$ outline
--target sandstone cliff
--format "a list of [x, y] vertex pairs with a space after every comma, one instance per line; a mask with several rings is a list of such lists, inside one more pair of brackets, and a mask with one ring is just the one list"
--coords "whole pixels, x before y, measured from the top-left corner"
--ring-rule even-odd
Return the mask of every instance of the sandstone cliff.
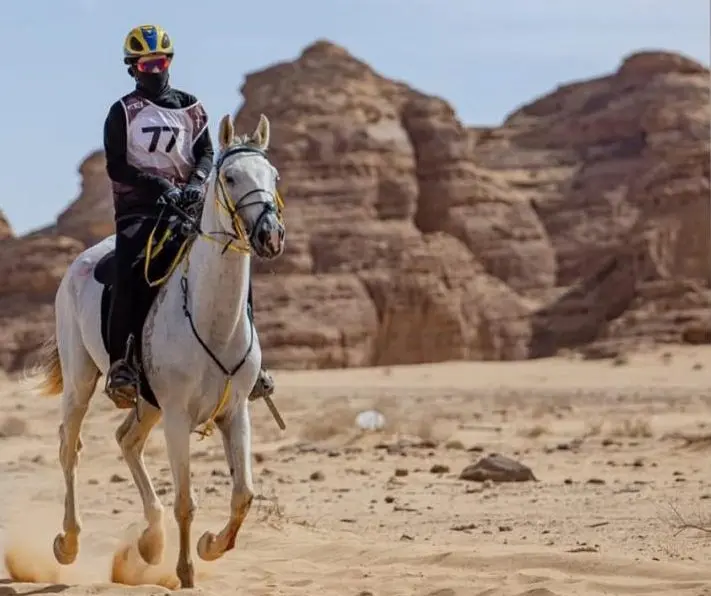
[[[284, 367], [332, 367], [421, 362], [451, 359], [514, 359], [553, 354], [560, 348], [604, 343], [701, 341], [711, 333], [711, 256], [709, 192], [709, 70], [684, 57], [662, 52], [642, 52], [626, 58], [616, 72], [596, 79], [566, 85], [512, 113], [500, 127], [468, 129], [447, 103], [384, 77], [334, 43], [319, 41], [306, 48], [299, 58], [247, 76], [241, 90], [245, 101], [234, 117], [238, 130], [252, 129], [261, 111], [272, 120], [272, 159], [282, 175], [287, 206], [287, 253], [275, 263], [255, 262], [255, 294], [257, 323], [267, 363]], [[1, 368], [20, 367], [51, 323], [51, 295], [63, 267], [79, 248], [110, 233], [112, 208], [102, 153], [95, 152], [82, 165], [82, 195], [61, 215], [55, 228], [30, 238], [4, 239], [14, 257], [0, 294]], [[27, 290], [27, 275], [36, 287]]]

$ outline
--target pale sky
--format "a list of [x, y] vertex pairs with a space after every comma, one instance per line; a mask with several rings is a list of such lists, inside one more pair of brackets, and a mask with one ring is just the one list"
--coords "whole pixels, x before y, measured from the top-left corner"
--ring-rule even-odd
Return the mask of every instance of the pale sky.
[[522, 104], [554, 89], [560, 83], [601, 75], [615, 69], [624, 55], [642, 49], [675, 50], [709, 64], [709, 0], [446, 0], [195, 0], [194, 4], [185, 0], [29, 0], [4, 2], [0, 14], [0, 53], [3, 57], [0, 113], [6, 114], [0, 160], [3, 165], [0, 205], [18, 234], [49, 223], [76, 197], [80, 186], [77, 168], [84, 155], [101, 146], [103, 124], [109, 105], [133, 87], [122, 61], [123, 38], [134, 25], [156, 22], [166, 28], [175, 41], [176, 55], [172, 68], [172, 84], [200, 97], [210, 115], [213, 138], [221, 115], [235, 110], [242, 101], [238, 89], [245, 73], [262, 69], [274, 62], [296, 58], [304, 46], [322, 37], [338, 43], [382, 73], [449, 100], [467, 125], [494, 125]]

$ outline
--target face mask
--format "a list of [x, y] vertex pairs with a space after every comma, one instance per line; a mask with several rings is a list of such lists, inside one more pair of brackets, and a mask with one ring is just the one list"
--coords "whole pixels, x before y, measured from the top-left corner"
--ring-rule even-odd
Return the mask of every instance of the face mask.
[[137, 85], [143, 90], [152, 95], [157, 95], [164, 90], [168, 84], [169, 76], [168, 69], [160, 73], [145, 73], [137, 72], [136, 75]]

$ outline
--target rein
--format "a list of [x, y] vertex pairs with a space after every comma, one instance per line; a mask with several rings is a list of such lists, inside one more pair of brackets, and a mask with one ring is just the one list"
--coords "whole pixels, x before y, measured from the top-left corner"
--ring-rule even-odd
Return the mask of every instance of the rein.
[[[148, 279], [148, 272], [151, 260], [162, 248], [170, 233], [167, 229], [154, 254], [152, 247], [157, 223], [147, 241], [144, 274], [146, 282], [152, 287], [162, 284], [170, 278], [180, 262], [184, 262], [184, 270], [180, 279], [180, 286], [182, 297], [182, 310], [198, 343], [226, 377], [225, 387], [217, 404], [202, 429], [196, 430], [201, 440], [213, 433], [216, 419], [221, 413], [230, 397], [233, 378], [246, 362], [254, 346], [255, 330], [250, 316], [250, 340], [245, 353], [239, 362], [230, 368], [224, 365], [203, 339], [196, 327], [188, 302], [189, 289], [188, 285], [189, 253], [188, 249], [197, 237], [216, 242], [221, 242], [213, 236], [226, 236], [228, 239], [221, 252], [221, 256], [228, 250], [245, 255], [251, 254], [255, 235], [263, 218], [271, 214], [276, 214], [280, 222], [283, 223], [283, 201], [278, 191], [273, 192], [263, 188], [252, 189], [233, 202], [227, 192], [221, 170], [227, 158], [235, 156], [261, 155], [266, 158], [265, 152], [255, 147], [240, 145], [227, 149], [219, 158], [215, 167], [215, 203], [229, 215], [232, 230], [206, 232], [202, 230], [198, 221], [174, 205], [170, 207], [178, 213], [188, 230], [188, 237], [182, 244], [164, 276], [157, 280], [152, 281]], [[248, 234], [240, 213], [241, 209], [260, 204], [264, 207]], [[245, 199], [259, 193], [267, 194], [273, 201], [260, 200], [244, 203]], [[274, 404], [269, 404], [271, 410]]]

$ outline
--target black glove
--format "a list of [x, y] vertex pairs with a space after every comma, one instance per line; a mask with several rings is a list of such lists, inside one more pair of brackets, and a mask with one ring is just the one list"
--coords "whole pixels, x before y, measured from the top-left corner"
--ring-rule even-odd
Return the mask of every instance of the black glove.
[[200, 185], [189, 183], [184, 188], [182, 192], [182, 203], [185, 205], [191, 205], [198, 202], [202, 199], [203, 191], [203, 187]]
[[179, 188], [173, 186], [164, 192], [160, 197], [159, 202], [166, 204], [171, 204], [176, 205], [180, 202], [181, 198], [181, 192]]

